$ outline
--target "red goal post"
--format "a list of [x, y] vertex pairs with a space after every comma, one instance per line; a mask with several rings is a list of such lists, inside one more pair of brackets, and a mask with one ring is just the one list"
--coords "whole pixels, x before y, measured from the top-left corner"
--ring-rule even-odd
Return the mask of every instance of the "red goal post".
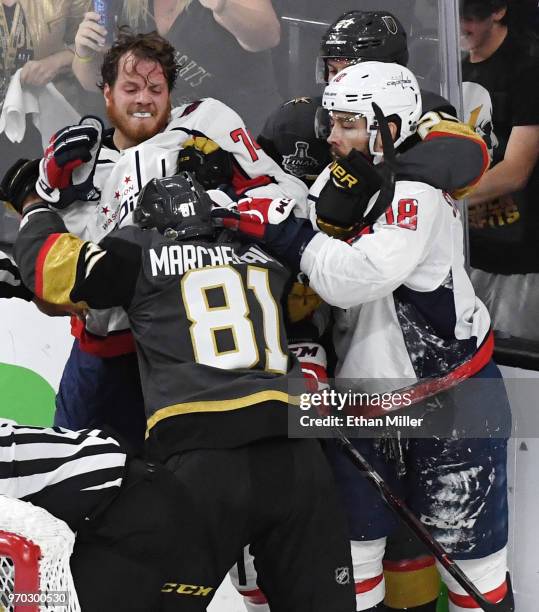
[[46, 612], [50, 611], [81, 612], [69, 567], [69, 561], [73, 546], [75, 536], [66, 524], [43, 509], [26, 502], [0, 495], [0, 612]]

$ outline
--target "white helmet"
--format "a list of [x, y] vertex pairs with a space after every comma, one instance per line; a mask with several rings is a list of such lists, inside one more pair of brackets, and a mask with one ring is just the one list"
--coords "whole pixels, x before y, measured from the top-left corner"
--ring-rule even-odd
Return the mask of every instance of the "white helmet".
[[352, 113], [367, 118], [367, 129], [370, 133], [369, 148], [372, 155], [381, 155], [374, 152], [374, 148], [378, 127], [372, 106], [373, 101], [380, 107], [385, 116], [398, 115], [401, 120], [400, 132], [393, 145], [397, 147], [405, 140], [416, 132], [418, 121], [422, 114], [422, 106], [420, 90], [416, 79], [412, 72], [404, 66], [394, 63], [370, 61], [350, 66], [340, 71], [324, 90], [322, 106], [329, 111], [339, 111]]

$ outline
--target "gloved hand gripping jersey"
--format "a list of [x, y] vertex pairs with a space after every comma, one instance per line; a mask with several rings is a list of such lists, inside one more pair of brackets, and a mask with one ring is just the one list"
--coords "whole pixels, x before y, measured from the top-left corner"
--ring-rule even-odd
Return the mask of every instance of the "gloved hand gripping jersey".
[[[381, 132], [384, 156], [384, 162], [376, 166], [362, 154], [354, 149], [346, 157], [334, 161], [330, 170], [330, 179], [322, 190], [316, 204], [316, 224], [325, 233], [338, 238], [346, 238], [374, 222], [384, 211], [393, 199], [395, 184], [395, 155], [393, 142], [386, 118], [379, 106], [373, 103], [374, 113]], [[378, 190], [379, 194], [369, 212], [365, 214], [369, 201]]]
[[100, 194], [93, 184], [93, 178], [100, 148], [103, 130], [103, 124], [99, 118], [91, 116], [84, 116], [78, 125], [66, 127], [52, 136], [40, 164], [39, 178], [36, 184], [36, 191], [43, 200], [51, 204], [56, 208], [63, 209], [76, 200], [87, 201], [99, 200]]
[[209, 138], [202, 136], [194, 136], [193, 138], [187, 139], [179, 153], [177, 168], [177, 172], [186, 171], [193, 172], [198, 182], [202, 184], [205, 189], [214, 189], [224, 184], [230, 184], [232, 177], [232, 154], [220, 148], [218, 144]]

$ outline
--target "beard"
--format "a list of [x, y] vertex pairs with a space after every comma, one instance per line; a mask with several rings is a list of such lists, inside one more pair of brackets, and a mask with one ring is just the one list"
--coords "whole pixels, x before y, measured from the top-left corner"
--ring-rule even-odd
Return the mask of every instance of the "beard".
[[[112, 126], [124, 136], [131, 144], [130, 146], [135, 146], [151, 138], [163, 130], [169, 121], [171, 106], [170, 101], [165, 109], [159, 112], [155, 107], [147, 108], [142, 108], [135, 105], [128, 107], [126, 110], [120, 109], [112, 99], [106, 109], [107, 115]], [[148, 112], [152, 113], [152, 117], [145, 119], [137, 119], [131, 115], [136, 112]]]

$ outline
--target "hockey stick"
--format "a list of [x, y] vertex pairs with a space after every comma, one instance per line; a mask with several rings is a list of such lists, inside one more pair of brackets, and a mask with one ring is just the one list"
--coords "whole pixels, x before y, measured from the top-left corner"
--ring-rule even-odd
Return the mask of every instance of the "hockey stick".
[[485, 612], [514, 612], [515, 608], [513, 594], [509, 572], [506, 575], [507, 592], [503, 600], [497, 603], [490, 602], [481, 594], [456, 563], [432, 536], [420, 520], [411, 512], [402, 499], [395, 495], [387, 484], [343, 433], [339, 428], [334, 429], [346, 455], [352, 462], [365, 476], [372, 485], [377, 489], [388, 506], [417, 536], [426, 546], [441, 564], [465, 591], [480, 607]]

